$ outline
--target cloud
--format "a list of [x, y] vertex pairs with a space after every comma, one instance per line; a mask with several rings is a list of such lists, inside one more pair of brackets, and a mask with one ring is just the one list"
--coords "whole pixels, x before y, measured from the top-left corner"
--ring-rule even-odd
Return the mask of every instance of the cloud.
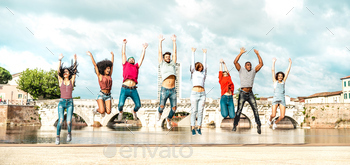
[[69, 3], [40, 1], [23, 2], [19, 1], [2, 1], [3, 6], [7, 6], [15, 15], [9, 12], [7, 8], [0, 8], [1, 21], [0, 42], [0, 64], [13, 73], [19, 72], [27, 68], [39, 67], [45, 69], [56, 68], [58, 55], [63, 52], [65, 62], [70, 62], [74, 54], [78, 54], [79, 70], [80, 74], [77, 80], [77, 87], [72, 95], [84, 98], [96, 98], [89, 90], [96, 94], [99, 90], [97, 79], [90, 59], [86, 54], [87, 49], [92, 52], [96, 61], [111, 57], [110, 52], [113, 51], [115, 55], [112, 96], [118, 99], [122, 80], [121, 51], [122, 41], [125, 37], [128, 41], [126, 52], [127, 56], [134, 56], [138, 61], [142, 49], [141, 45], [145, 42], [149, 43], [143, 65], [140, 69], [138, 91], [142, 99], [157, 99], [158, 34], [164, 34], [163, 51], [172, 51], [172, 45], [170, 35], [177, 34], [178, 61], [182, 67], [182, 97], [189, 97], [192, 85], [189, 71], [191, 52], [191, 47], [197, 47], [196, 61], [202, 61], [202, 48], [208, 48], [208, 75], [206, 81], [206, 91], [212, 90], [207, 97], [220, 98], [220, 87], [218, 82], [219, 60], [224, 59], [229, 69], [233, 68], [230, 73], [237, 90], [240, 86], [239, 74], [234, 67], [233, 62], [239, 52], [239, 47], [244, 47], [250, 52], [243, 55], [240, 60], [241, 65], [246, 61], [251, 61], [254, 67], [259, 63], [253, 49], [258, 49], [265, 65], [256, 76], [253, 91], [261, 96], [271, 96], [273, 92], [271, 77], [272, 57], [277, 57], [276, 69], [284, 71], [288, 65], [288, 58], [292, 58], [293, 62], [292, 69], [286, 85], [286, 93], [293, 97], [310, 95], [314, 93], [326, 91], [336, 91], [341, 89], [339, 77], [349, 76], [349, 67], [348, 63], [350, 52], [346, 47], [350, 48], [348, 43], [350, 23], [348, 19], [350, 12], [348, 1], [338, 1], [334, 2], [324, 1], [315, 2], [298, 0], [288, 1], [227, 1], [223, 0], [215, 1], [204, 0], [198, 1], [178, 1], [112, 1], [94, 2], [77, 1]]

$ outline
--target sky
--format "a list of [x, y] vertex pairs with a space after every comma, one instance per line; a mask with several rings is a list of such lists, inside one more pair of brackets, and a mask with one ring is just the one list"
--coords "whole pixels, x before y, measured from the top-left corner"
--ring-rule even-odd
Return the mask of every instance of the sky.
[[86, 51], [91, 51], [96, 61], [111, 58], [111, 50], [115, 55], [112, 94], [113, 98], [118, 99], [122, 82], [122, 73], [121, 50], [123, 39], [127, 39], [126, 53], [127, 57], [133, 56], [138, 60], [142, 51], [142, 43], [149, 43], [144, 61], [139, 71], [138, 90], [141, 99], [157, 99], [158, 34], [163, 34], [165, 38], [163, 45], [163, 52], [172, 50], [171, 34], [177, 35], [177, 41], [178, 61], [182, 67], [182, 79], [181, 86], [182, 98], [189, 98], [192, 87], [189, 70], [191, 57], [191, 47], [197, 48], [196, 55], [196, 61], [203, 62], [201, 49], [207, 48], [208, 73], [205, 86], [207, 92], [207, 98], [220, 98], [220, 86], [218, 82], [219, 60], [223, 59], [229, 69], [236, 93], [240, 85], [239, 75], [233, 64], [234, 59], [239, 53], [241, 47], [245, 47], [247, 51], [239, 61], [242, 67], [246, 61], [251, 61], [254, 68], [258, 63], [257, 57], [252, 49], [257, 49], [262, 57], [264, 65], [255, 78], [253, 91], [260, 96], [267, 97], [273, 95], [273, 86], [271, 69], [273, 56], [277, 58], [276, 65], [276, 71], [286, 71], [289, 57], [293, 61], [291, 70], [286, 85], [286, 94], [292, 97], [307, 96], [320, 92], [341, 91], [341, 77], [350, 76], [350, 1], [342, 0], [335, 1], [273, 0], [258, 1], [248, 0], [235, 1], [221, 0], [214, 1], [206, 0], [186, 0], [164, 1], [158, 0], [146, 1], [138, 0], [128, 1], [122, 0], [86, 1], [52, 1], [36, 0], [32, 1], [2, 0], [0, 4], [0, 65], [14, 74], [25, 70], [38, 68], [46, 70], [57, 69], [59, 53], [64, 55], [63, 61], [67, 66], [76, 53], [78, 57], [79, 71], [73, 96], [79, 96], [84, 99], [94, 99], [99, 91], [98, 81], [90, 58], [86, 55]]

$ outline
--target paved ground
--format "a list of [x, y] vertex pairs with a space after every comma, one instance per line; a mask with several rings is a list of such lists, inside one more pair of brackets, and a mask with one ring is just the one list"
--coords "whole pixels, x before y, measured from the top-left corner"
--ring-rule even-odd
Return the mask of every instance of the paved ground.
[[319, 145], [306, 144], [286, 145], [279, 144], [273, 145], [266, 145], [262, 144], [252, 145], [239, 145], [183, 146], [174, 145], [170, 146], [163, 145], [159, 146], [155, 145], [145, 146], [140, 145], [136, 146], [132, 145], [127, 146], [117, 145], [63, 145], [57, 146], [50, 144], [43, 144], [39, 145], [31, 144], [0, 144], [0, 164], [338, 164], [350, 164], [350, 145], [341, 146]]

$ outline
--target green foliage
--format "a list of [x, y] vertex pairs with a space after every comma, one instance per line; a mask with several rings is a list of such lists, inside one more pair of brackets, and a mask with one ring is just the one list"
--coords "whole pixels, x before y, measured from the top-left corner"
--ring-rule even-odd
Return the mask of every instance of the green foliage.
[[133, 118], [133, 114], [132, 113], [124, 112], [123, 113], [123, 118], [126, 120], [135, 120]]
[[12, 76], [9, 71], [4, 68], [0, 67], [0, 84], [7, 84], [8, 82], [8, 81], [12, 80]]
[[79, 96], [75, 97], [72, 98], [74, 99], [81, 99], [81, 97]]
[[312, 120], [314, 121], [316, 117], [314, 116], [312, 116]]
[[46, 99], [51, 99], [60, 98], [60, 90], [58, 84], [57, 73], [58, 72], [54, 70], [50, 70], [49, 72], [39, 69], [28, 69], [24, 71], [23, 71], [19, 78], [17, 82], [18, 86], [17, 88], [26, 92], [33, 96], [34, 100], [41, 96]]
[[254, 94], [254, 96], [256, 100], [260, 100], [260, 97], [257, 96], [260, 94]]

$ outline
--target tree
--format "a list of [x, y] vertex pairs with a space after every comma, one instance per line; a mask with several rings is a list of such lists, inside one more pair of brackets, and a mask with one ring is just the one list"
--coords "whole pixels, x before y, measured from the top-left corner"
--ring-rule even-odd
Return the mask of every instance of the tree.
[[12, 76], [9, 71], [4, 68], [0, 67], [0, 84], [7, 84], [8, 82], [8, 81], [12, 80]]
[[24, 71], [23, 71], [19, 78], [19, 80], [17, 80], [18, 87], [17, 88], [26, 92], [33, 96], [34, 99], [36, 99], [40, 96], [43, 96], [43, 98], [50, 98], [48, 99], [60, 98], [60, 90], [58, 85], [57, 72], [58, 71], [52, 70], [48, 72], [45, 71], [40, 69], [28, 69]]

